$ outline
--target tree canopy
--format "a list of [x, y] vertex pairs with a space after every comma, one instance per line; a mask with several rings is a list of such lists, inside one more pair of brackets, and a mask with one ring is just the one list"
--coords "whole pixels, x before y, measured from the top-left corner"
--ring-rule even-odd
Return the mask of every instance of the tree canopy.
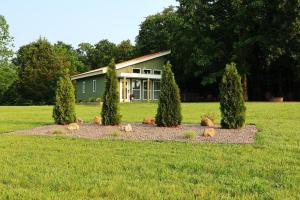
[[9, 30], [9, 26], [6, 21], [4, 17], [5, 16], [0, 15], [0, 100], [2, 99], [2, 95], [8, 90], [10, 86], [14, 83], [17, 78], [17, 70], [16, 66], [13, 65], [11, 61], [13, 54], [12, 48], [13, 46], [13, 39], [10, 35]]

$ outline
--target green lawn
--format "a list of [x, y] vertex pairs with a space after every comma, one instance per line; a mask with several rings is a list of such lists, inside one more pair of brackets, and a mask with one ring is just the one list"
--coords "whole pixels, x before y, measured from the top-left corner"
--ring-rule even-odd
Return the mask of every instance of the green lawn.
[[[247, 103], [247, 123], [255, 123], [259, 130], [255, 144], [251, 145], [182, 143], [183, 142], [152, 142], [122, 141], [84, 139], [56, 136], [57, 137], [36, 136], [0, 135], [0, 199], [300, 199], [300, 103]], [[0, 132], [4, 132], [34, 127], [43, 124], [52, 124], [51, 107], [47, 106], [35, 106], [33, 107], [0, 107]], [[121, 111], [125, 122], [141, 121], [143, 117], [154, 115], [157, 104], [137, 103], [135, 104], [121, 104]], [[200, 116], [207, 112], [215, 112], [219, 117], [218, 103], [191, 103], [182, 105], [184, 123], [194, 123], [199, 122]], [[87, 122], [100, 112], [98, 107], [92, 106], [77, 106], [77, 114]]]

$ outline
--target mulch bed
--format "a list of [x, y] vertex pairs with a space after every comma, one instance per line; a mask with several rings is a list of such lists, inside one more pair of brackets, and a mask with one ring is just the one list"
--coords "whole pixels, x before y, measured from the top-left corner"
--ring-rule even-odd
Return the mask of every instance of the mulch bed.
[[[206, 137], [202, 136], [203, 131], [206, 127], [194, 124], [184, 124], [178, 127], [174, 128], [159, 127], [152, 125], [147, 125], [139, 123], [131, 123], [133, 131], [129, 132], [121, 131], [121, 126], [106, 126], [84, 123], [86, 124], [80, 124], [80, 130], [68, 130], [67, 126], [59, 125], [50, 125], [38, 127], [30, 130], [17, 131], [12, 133], [13, 134], [45, 135], [53, 135], [53, 132], [57, 130], [63, 132], [64, 135], [68, 136], [90, 138], [110, 138], [117, 139], [138, 140], [173, 141], [193, 141], [198, 142], [221, 143], [225, 143], [248, 144], [254, 142], [257, 129], [255, 125], [247, 125], [240, 129], [223, 129], [218, 125], [214, 127], [216, 132], [215, 137]], [[190, 130], [194, 130], [198, 135], [193, 139], [186, 139], [184, 136], [184, 132]], [[112, 136], [112, 132], [116, 130], [120, 131], [120, 136]]]

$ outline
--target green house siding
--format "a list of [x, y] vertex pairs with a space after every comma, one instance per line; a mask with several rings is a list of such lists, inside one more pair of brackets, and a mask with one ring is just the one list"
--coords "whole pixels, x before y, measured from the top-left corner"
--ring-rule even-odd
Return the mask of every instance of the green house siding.
[[[98, 98], [103, 96], [105, 88], [105, 74], [101, 74], [103, 75], [99, 75], [91, 77], [84, 78], [77, 80], [76, 81], [76, 100], [79, 101], [89, 101], [89, 100]], [[93, 80], [96, 80], [96, 88], [95, 92], [93, 92]], [[83, 93], [83, 84], [85, 81], [85, 93]]]
[[[89, 77], [77, 79], [76, 82], [76, 99], [78, 102], [83, 101], [90, 101], [100, 97], [102, 98], [104, 93], [105, 87], [105, 74], [100, 74], [102, 75], [97, 75]], [[166, 57], [159, 57], [151, 60], [146, 61], [122, 68], [117, 70], [117, 73], [133, 73], [133, 68], [140, 68], [141, 70], [141, 74], [144, 74], [144, 69], [150, 69], [152, 74], [154, 73], [153, 70], [162, 70], [162, 66], [164, 65], [166, 61]], [[150, 80], [150, 83], [149, 87], [150, 93], [149, 97], [152, 98], [153, 96], [153, 89], [152, 80]], [[144, 90], [142, 86], [143, 86], [143, 80], [148, 80], [146, 79], [139, 79], [141, 82], [141, 100], [143, 100]], [[94, 93], [93, 90], [93, 80], [96, 80], [96, 90]], [[120, 79], [123, 80], [123, 78], [120, 78], [118, 84], [118, 89], [120, 92]], [[85, 82], [85, 92], [83, 92], [83, 85]], [[128, 79], [130, 82], [130, 86], [131, 84], [133, 79]], [[130, 92], [132, 92], [132, 88], [130, 88]]]
[[151, 69], [153, 74], [153, 69], [162, 70], [162, 66], [165, 64], [166, 60], [167, 59], [163, 57], [159, 57], [161, 58], [158, 58], [151, 60], [140, 63], [127, 67], [117, 70], [119, 72], [132, 73], [132, 69], [135, 68], [139, 68], [142, 70], [142, 74], [144, 69]]

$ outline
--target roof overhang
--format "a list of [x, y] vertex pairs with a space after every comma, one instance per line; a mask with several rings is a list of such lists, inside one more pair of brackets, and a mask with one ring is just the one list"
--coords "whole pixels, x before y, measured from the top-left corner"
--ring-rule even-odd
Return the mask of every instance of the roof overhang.
[[161, 75], [150, 74], [146, 74], [132, 73], [117, 73], [117, 76], [120, 78], [133, 78], [148, 79], [161, 79]]
[[[116, 68], [117, 70], [123, 68], [134, 65], [140, 63], [157, 58], [168, 55], [172, 52], [169, 50], [167, 51], [165, 51], [152, 54], [144, 56], [127, 61], [120, 63], [116, 64]], [[107, 72], [107, 67], [103, 67], [98, 69], [92, 70], [87, 72], [72, 76], [71, 79], [74, 80], [80, 79], [97, 75], [104, 74]]]

